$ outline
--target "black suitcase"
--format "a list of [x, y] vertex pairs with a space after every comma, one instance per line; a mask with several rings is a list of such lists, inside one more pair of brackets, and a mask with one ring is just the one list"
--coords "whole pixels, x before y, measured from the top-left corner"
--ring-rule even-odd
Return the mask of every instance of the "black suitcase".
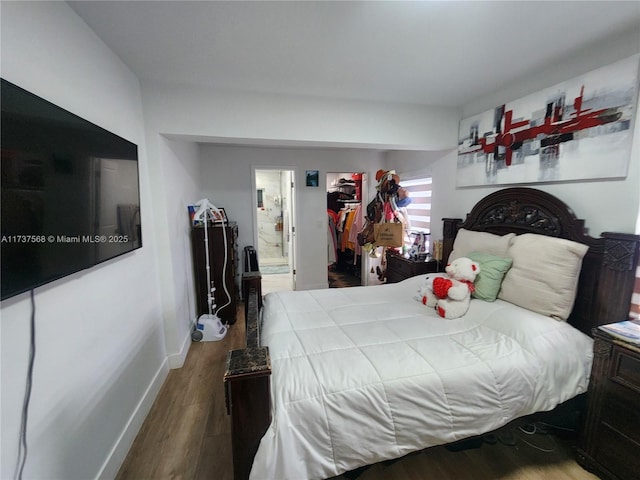
[[245, 272], [250, 272], [259, 271], [257, 253], [253, 246], [246, 246], [244, 249], [245, 254], [244, 269]]

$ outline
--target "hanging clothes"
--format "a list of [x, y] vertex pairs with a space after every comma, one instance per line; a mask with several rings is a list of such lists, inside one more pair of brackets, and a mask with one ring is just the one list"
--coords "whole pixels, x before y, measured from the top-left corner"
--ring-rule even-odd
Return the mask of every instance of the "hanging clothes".
[[337, 261], [337, 253], [338, 247], [337, 238], [335, 218], [336, 219], [338, 215], [328, 209], [327, 241], [328, 255], [328, 266], [334, 265]]
[[362, 255], [362, 248], [357, 241], [357, 237], [358, 233], [362, 230], [364, 222], [362, 214], [362, 205], [359, 203], [354, 211], [354, 220], [351, 226], [349, 233], [349, 243], [354, 251], [354, 266], [357, 262], [357, 256]]
[[349, 240], [350, 235], [350, 231], [352, 227], [355, 220], [355, 210], [346, 210], [346, 216], [341, 243], [341, 251], [345, 251], [346, 249], [355, 250], [355, 244]]

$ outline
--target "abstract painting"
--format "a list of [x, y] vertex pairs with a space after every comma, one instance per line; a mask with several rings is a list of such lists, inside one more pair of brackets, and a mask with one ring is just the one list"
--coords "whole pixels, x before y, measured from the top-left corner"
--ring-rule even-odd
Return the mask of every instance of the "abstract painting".
[[459, 128], [457, 167], [457, 187], [488, 185], [523, 184], [546, 182], [561, 182], [626, 177], [629, 163], [638, 90], [638, 76], [639, 54], [601, 68], [485, 112], [462, 120]]

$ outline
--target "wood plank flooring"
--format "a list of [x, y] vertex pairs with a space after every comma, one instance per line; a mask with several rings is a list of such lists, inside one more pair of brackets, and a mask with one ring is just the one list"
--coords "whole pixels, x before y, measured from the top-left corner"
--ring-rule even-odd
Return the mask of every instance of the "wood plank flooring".
[[[229, 349], [242, 348], [244, 336], [244, 314], [242, 304], [238, 310], [238, 319], [221, 342], [192, 343], [184, 367], [170, 372], [151, 410], [118, 473], [116, 480], [168, 479], [201, 480], [233, 480], [229, 418], [226, 414], [223, 383], [226, 355]], [[494, 445], [484, 444], [481, 448], [452, 452], [443, 447], [437, 447], [407, 456], [391, 464], [377, 464], [364, 471], [358, 480], [581, 480], [597, 480], [597, 478], [584, 470], [575, 462], [570, 439], [546, 438], [556, 445], [553, 453], [543, 453], [528, 446], [521, 441], [511, 447], [498, 443]], [[332, 480], [347, 480], [347, 476], [341, 475]]]
[[227, 350], [243, 347], [244, 337], [244, 310], [240, 306], [236, 324], [231, 326], [226, 337], [221, 342], [210, 342], [192, 343], [183, 368], [171, 370], [151, 410], [118, 473], [116, 480], [167, 479], [204, 479], [229, 480], [233, 478], [229, 419], [226, 413], [223, 380]]

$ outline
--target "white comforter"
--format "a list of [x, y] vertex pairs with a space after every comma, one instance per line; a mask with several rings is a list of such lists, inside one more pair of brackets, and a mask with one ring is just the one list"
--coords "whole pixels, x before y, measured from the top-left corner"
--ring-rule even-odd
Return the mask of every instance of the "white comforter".
[[393, 285], [276, 293], [266, 295], [263, 316], [263, 344], [269, 346], [272, 364], [272, 422], [261, 442], [252, 468], [251, 479], [287, 479], [326, 478], [364, 465], [402, 456], [410, 452], [494, 430], [518, 417], [538, 411], [548, 410], [586, 390], [592, 357], [592, 340], [569, 325], [499, 300], [494, 303], [472, 300], [469, 312], [460, 319], [444, 320], [414, 299], [423, 277], [415, 277]]

